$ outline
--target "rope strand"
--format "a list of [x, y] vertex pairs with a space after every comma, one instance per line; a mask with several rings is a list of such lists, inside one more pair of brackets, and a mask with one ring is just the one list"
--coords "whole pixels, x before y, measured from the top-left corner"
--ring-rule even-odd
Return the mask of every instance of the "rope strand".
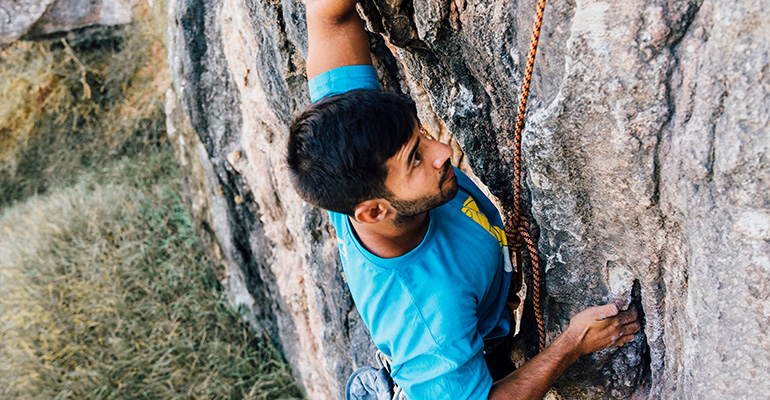
[[[513, 206], [514, 215], [506, 224], [506, 231], [509, 236], [515, 238], [515, 242], [520, 249], [522, 239], [528, 248], [533, 271], [533, 302], [535, 317], [537, 322], [539, 345], [540, 352], [545, 348], [545, 331], [542, 307], [542, 282], [537, 249], [530, 235], [528, 222], [521, 211], [522, 206], [521, 157], [521, 133], [523, 129], [527, 102], [537, 47], [545, 8], [546, 0], [538, 0], [536, 17], [531, 38], [529, 52], [526, 65], [514, 135], [515, 140], [514, 153], [514, 194], [515, 198]], [[518, 222], [518, 228], [513, 227]]]

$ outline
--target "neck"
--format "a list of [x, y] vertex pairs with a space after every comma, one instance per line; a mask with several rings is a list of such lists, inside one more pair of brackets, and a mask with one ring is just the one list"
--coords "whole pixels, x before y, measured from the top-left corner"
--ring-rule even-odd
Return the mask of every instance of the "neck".
[[372, 224], [362, 223], [358, 222], [351, 218], [350, 221], [356, 235], [363, 247], [376, 256], [383, 258], [392, 258], [404, 255], [415, 248], [421, 243], [427, 232], [429, 225], [429, 219], [428, 212], [424, 212], [407, 221], [401, 221], [397, 224], [390, 220]]

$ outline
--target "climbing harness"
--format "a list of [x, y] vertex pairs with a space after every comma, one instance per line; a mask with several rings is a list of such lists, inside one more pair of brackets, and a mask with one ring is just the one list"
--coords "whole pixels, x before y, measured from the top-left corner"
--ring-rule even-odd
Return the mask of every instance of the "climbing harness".
[[514, 192], [513, 217], [507, 220], [505, 226], [506, 234], [510, 237], [518, 239], [513, 241], [516, 245], [515, 252], [521, 248], [521, 239], [525, 242], [529, 251], [533, 274], [533, 303], [538, 332], [539, 350], [543, 350], [545, 346], [545, 332], [542, 308], [542, 282], [537, 249], [529, 233], [529, 223], [521, 211], [522, 196], [521, 191], [521, 133], [523, 128], [527, 102], [535, 57], [545, 8], [546, 0], [539, 0], [537, 6], [536, 17], [532, 32], [529, 50], [521, 92], [518, 113], [515, 128], [514, 138], [515, 142], [514, 149]]

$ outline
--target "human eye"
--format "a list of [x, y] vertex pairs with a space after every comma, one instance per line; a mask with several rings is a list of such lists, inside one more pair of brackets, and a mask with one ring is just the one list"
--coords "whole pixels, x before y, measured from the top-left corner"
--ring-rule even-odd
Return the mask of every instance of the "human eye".
[[412, 168], [416, 168], [420, 166], [421, 164], [421, 159], [419, 151], [415, 153], [412, 164]]

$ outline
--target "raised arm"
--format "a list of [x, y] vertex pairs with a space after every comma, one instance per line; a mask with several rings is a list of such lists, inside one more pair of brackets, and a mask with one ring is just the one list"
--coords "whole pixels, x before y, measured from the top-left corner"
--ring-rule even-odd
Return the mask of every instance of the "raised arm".
[[362, 21], [355, 8], [357, 0], [306, 0], [306, 13], [308, 38], [307, 78], [310, 79], [317, 75], [334, 68], [349, 65], [371, 65], [370, 49]]

